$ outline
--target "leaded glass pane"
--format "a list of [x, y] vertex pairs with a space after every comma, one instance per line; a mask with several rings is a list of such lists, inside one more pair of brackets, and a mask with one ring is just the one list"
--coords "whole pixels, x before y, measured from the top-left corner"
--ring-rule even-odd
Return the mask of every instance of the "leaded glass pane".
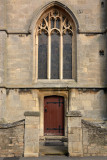
[[42, 25], [43, 28], [46, 24], [45, 20], [43, 20]]
[[48, 41], [48, 37], [43, 31], [42, 34], [41, 33], [38, 37], [39, 44], [38, 47], [38, 79], [47, 79], [47, 51]]
[[72, 35], [67, 32], [65, 33], [67, 34], [63, 35], [63, 79], [71, 79], [72, 77]]
[[60, 35], [58, 33], [54, 32], [51, 36], [51, 79], [59, 79], [59, 51], [60, 39]]
[[58, 11], [56, 9], [53, 13], [54, 16], [57, 16], [58, 15]]
[[54, 25], [55, 21], [53, 17], [51, 20], [51, 28], [54, 28]]
[[57, 19], [56, 22], [56, 28], [60, 29], [60, 19]]

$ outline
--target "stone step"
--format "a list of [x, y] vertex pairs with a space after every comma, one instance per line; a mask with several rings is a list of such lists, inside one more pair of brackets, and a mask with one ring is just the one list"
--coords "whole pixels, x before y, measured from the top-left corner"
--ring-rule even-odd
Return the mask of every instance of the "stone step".
[[47, 141], [43, 143], [45, 144], [43, 145], [48, 146], [64, 146], [64, 143], [60, 141]]
[[67, 155], [68, 151], [68, 148], [64, 146], [41, 146], [40, 149], [40, 155]]
[[40, 142], [44, 142], [42, 141], [46, 142], [48, 141], [61, 142], [67, 142], [68, 140], [68, 138], [64, 136], [48, 136], [44, 137], [40, 137]]
[[44, 137], [40, 137], [40, 155], [67, 155], [68, 151], [68, 148], [67, 137], [63, 136], [48, 136]]

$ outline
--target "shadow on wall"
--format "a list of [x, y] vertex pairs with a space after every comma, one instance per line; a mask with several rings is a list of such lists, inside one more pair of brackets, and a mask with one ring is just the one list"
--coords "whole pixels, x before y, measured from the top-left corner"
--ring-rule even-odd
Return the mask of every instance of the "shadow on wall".
[[100, 66], [101, 76], [100, 74], [101, 78], [101, 82], [99, 82], [103, 85], [107, 85], [107, 75], [106, 77], [107, 73], [107, 53], [106, 40], [107, 42], [106, 37], [106, 24], [107, 8], [107, 4], [106, 0], [102, 0], [100, 3], [100, 11], [101, 15], [100, 22], [100, 27], [102, 31], [102, 34], [100, 35], [101, 41], [99, 43], [100, 48], [99, 49]]
[[105, 103], [106, 103], [103, 115], [104, 115], [104, 120], [107, 121], [107, 88], [105, 91]]
[[[104, 22], [105, 20], [106, 27], [106, 31], [105, 40], [105, 44], [106, 48], [105, 46], [106, 58], [107, 56], [107, 44], [106, 46], [107, 42], [107, 1], [105, 1], [105, 13], [106, 11]], [[107, 88], [106, 90], [106, 102], [105, 115], [105, 120], [107, 120]], [[106, 62], [106, 66], [105, 66], [107, 69], [107, 59]], [[107, 75], [106, 76], [107, 78]], [[106, 79], [106, 81], [107, 81], [107, 80]], [[107, 82], [106, 83], [107, 85]]]
[[[107, 33], [106, 29], [107, 31], [107, 25], [106, 27], [107, 23], [107, 17], [106, 19], [107, 15], [107, 2], [106, 0], [102, 0], [101, 3], [101, 18], [100, 22], [101, 24], [101, 28], [104, 32], [104, 34], [101, 34], [102, 41], [101, 41], [99, 45], [100, 45], [99, 54], [100, 58], [100, 62], [101, 76], [100, 74], [101, 78], [101, 83], [103, 87], [103, 84], [105, 88], [107, 85], [107, 44], [106, 46], [107, 42]], [[104, 90], [105, 96], [105, 103], [104, 101], [105, 105], [103, 106], [105, 106], [104, 110], [102, 112], [102, 116], [104, 120], [107, 120], [107, 89]], [[103, 108], [102, 104], [101, 105]]]

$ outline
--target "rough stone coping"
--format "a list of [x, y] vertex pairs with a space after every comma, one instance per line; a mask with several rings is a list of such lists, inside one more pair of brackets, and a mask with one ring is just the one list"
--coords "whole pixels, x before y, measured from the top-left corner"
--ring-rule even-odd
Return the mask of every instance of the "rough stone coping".
[[6, 129], [18, 126], [23, 125], [25, 122], [24, 118], [23, 120], [18, 121], [11, 123], [4, 124], [0, 124], [0, 129]]
[[40, 112], [34, 112], [28, 111], [24, 113], [24, 116], [34, 116], [39, 117], [40, 116]]
[[82, 115], [80, 111], [69, 111], [68, 113], [67, 111], [66, 117], [82, 117]]
[[[95, 122], [90, 122], [82, 119], [81, 121], [83, 125], [85, 125], [86, 128], [91, 127], [96, 128], [101, 131], [106, 131], [107, 134], [107, 128], [105, 127], [104, 129], [103, 125], [99, 124]], [[102, 129], [102, 127], [103, 127], [103, 128]]]

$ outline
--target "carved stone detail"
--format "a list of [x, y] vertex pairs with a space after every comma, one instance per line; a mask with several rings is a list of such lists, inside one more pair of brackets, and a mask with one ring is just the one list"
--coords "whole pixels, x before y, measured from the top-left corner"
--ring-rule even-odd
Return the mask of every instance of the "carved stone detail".
[[52, 10], [48, 12], [45, 16], [46, 17], [43, 17], [41, 18], [37, 27], [37, 31], [40, 35], [43, 30], [46, 34], [49, 34], [53, 32], [54, 32], [55, 29], [57, 32], [58, 33], [62, 35], [62, 34], [66, 34], [66, 30], [67, 31], [71, 34], [73, 33], [72, 27], [72, 23], [71, 19], [68, 19], [70, 18], [59, 10], [55, 9], [52, 9]]

